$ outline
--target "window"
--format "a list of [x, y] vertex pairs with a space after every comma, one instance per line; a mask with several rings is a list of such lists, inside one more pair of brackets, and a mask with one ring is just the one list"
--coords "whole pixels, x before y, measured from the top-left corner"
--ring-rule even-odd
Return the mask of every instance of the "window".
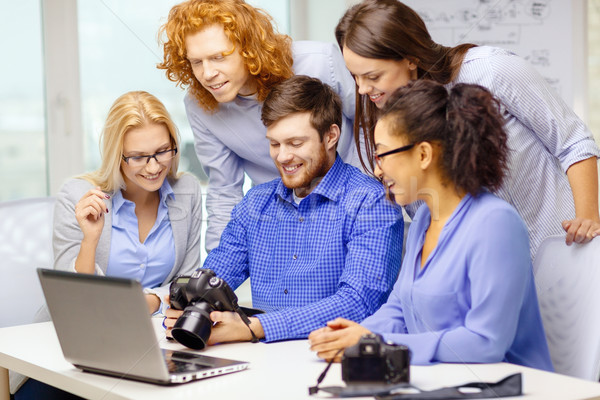
[[[142, 89], [151, 92], [164, 102], [176, 121], [184, 141], [182, 168], [193, 172], [202, 177], [192, 144], [192, 136], [183, 106], [184, 91], [176, 87], [155, 66], [163, 57], [156, 38], [158, 27], [165, 21], [169, 8], [180, 0], [114, 0], [92, 1], [70, 0], [20, 0], [0, 3], [0, 13], [3, 17], [0, 32], [6, 61], [0, 64], [0, 180], [1, 186], [0, 201], [6, 200], [55, 194], [57, 185], [69, 176], [96, 168], [99, 162], [98, 138], [106, 114], [113, 101], [124, 91]], [[78, 47], [80, 81], [69, 76], [60, 78], [69, 81], [77, 80], [78, 88], [74, 91], [81, 94], [81, 108], [78, 99], [73, 101], [73, 110], [82, 121], [82, 128], [77, 127], [74, 133], [83, 137], [83, 149], [79, 151], [68, 150], [56, 158], [54, 149], [63, 149], [69, 139], [57, 144], [55, 136], [48, 139], [48, 132], [54, 126], [51, 118], [46, 116], [44, 67], [53, 75], [57, 65], [50, 69], [44, 59], [44, 52], [58, 60], [59, 67], [69, 62], [56, 55], [57, 47]], [[252, 4], [265, 9], [272, 16], [281, 32], [288, 33], [296, 40], [315, 40], [334, 41], [333, 30], [344, 10], [359, 0], [247, 0]], [[580, 0], [588, 9], [588, 124], [600, 143], [600, 114], [594, 111], [600, 108], [600, 0]], [[69, 8], [68, 18], [78, 19], [79, 45], [74, 46], [70, 43], [54, 42], [55, 48], [43, 49], [44, 34], [62, 24], [62, 20], [42, 22], [42, 10], [61, 8]], [[81, 165], [73, 169], [61, 168], [56, 165], [75, 158], [83, 153]], [[48, 83], [57, 83], [56, 76], [49, 76]]]
[[588, 99], [588, 121], [590, 128], [594, 134], [596, 142], [600, 144], [600, 113], [596, 110], [600, 110], [600, 0], [589, 0], [588, 7]]
[[22, 0], [0, 3], [0, 13], [3, 17], [0, 26], [0, 35], [3, 39], [2, 44], [3, 60], [0, 64], [0, 128], [0, 182], [2, 186], [0, 193], [0, 201], [29, 197], [47, 196], [48, 191], [44, 101], [42, 46], [40, 5], [38, 0]]
[[[162, 61], [162, 48], [158, 43], [157, 35], [159, 27], [165, 22], [170, 8], [180, 2], [176, 0], [131, 0], [127, 1], [113, 0], [107, 0], [100, 2], [78, 1], [79, 57], [81, 76], [83, 127], [85, 134], [85, 171], [91, 171], [100, 165], [99, 136], [108, 110], [116, 98], [127, 91], [136, 90], [144, 90], [154, 95], [162, 101], [171, 114], [180, 131], [183, 143], [182, 148], [181, 169], [192, 172], [206, 182], [206, 178], [197, 160], [193, 146], [193, 136], [187, 120], [183, 103], [184, 91], [166, 78], [164, 71], [156, 68], [156, 64]], [[259, 0], [248, 2], [267, 11], [275, 18], [280, 31], [285, 32], [289, 30], [287, 2]]]

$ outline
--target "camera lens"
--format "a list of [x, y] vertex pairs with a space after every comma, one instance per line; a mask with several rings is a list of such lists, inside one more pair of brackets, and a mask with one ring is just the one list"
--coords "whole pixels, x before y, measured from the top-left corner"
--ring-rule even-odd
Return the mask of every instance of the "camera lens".
[[199, 302], [185, 308], [183, 313], [176, 322], [172, 330], [172, 334], [175, 340], [187, 347], [198, 350], [202, 349], [205, 347], [211, 332], [212, 322], [210, 319], [210, 313], [215, 310], [206, 302]]

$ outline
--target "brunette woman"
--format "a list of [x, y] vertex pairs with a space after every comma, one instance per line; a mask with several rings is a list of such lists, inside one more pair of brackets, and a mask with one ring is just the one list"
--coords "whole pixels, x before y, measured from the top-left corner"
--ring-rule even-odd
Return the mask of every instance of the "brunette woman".
[[544, 80], [526, 61], [507, 51], [493, 47], [462, 44], [455, 47], [445, 47], [433, 41], [423, 21], [416, 12], [398, 0], [365, 0], [346, 11], [336, 29], [336, 37], [348, 68], [356, 79], [357, 105], [354, 130], [357, 142], [362, 127], [368, 155], [366, 163], [373, 166], [373, 133], [379, 110], [397, 88], [405, 86], [409, 80], [422, 79], [432, 80], [450, 88], [459, 83], [478, 84], [488, 89], [500, 102], [508, 139], [508, 173], [503, 185], [495, 189], [495, 193], [515, 207], [528, 226], [532, 258], [543, 239], [551, 235], [566, 234], [566, 243], [585, 243], [600, 233], [600, 219], [598, 211], [598, 191], [597, 158], [600, 153], [591, 133], [585, 125]]
[[309, 336], [313, 350], [322, 358], [331, 359], [341, 350], [356, 343], [363, 334], [370, 332], [382, 334], [384, 339], [408, 346], [412, 352], [412, 363], [427, 364], [438, 362], [481, 363], [509, 362], [552, 371], [552, 366], [539, 311], [529, 251], [527, 231], [522, 219], [511, 205], [490, 192], [501, 187], [508, 158], [507, 140], [500, 106], [486, 89], [477, 85], [457, 84], [449, 93], [444, 86], [431, 80], [420, 80], [400, 89], [387, 102], [374, 131], [376, 174], [383, 182], [398, 204], [405, 205], [420, 199], [424, 204], [417, 211], [409, 230], [403, 264], [396, 284], [387, 302], [377, 311], [360, 324], [341, 318], [332, 321]]

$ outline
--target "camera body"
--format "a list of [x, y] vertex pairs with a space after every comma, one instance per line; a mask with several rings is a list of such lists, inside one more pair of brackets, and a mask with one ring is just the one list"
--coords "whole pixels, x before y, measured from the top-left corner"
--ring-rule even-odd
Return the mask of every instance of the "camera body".
[[409, 383], [410, 379], [410, 351], [407, 346], [388, 343], [384, 341], [381, 335], [371, 333], [363, 335], [357, 344], [346, 349], [342, 358], [342, 378], [346, 384], [405, 383]]
[[210, 318], [211, 311], [231, 311], [240, 313], [237, 296], [226, 282], [209, 269], [197, 269], [191, 276], [177, 276], [170, 286], [170, 303], [172, 308], [184, 311], [175, 324], [171, 332], [175, 340], [192, 349], [203, 349], [210, 335], [213, 323]]

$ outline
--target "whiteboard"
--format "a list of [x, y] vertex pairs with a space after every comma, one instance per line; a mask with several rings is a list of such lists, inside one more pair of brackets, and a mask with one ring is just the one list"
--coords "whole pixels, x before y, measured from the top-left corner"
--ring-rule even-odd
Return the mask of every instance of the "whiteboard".
[[403, 0], [404, 3], [412, 8], [423, 18], [434, 41], [447, 46], [452, 46], [467, 42], [504, 48], [510, 50], [529, 61], [566, 102], [584, 121], [587, 114], [587, 21], [586, 16], [587, 0]]

